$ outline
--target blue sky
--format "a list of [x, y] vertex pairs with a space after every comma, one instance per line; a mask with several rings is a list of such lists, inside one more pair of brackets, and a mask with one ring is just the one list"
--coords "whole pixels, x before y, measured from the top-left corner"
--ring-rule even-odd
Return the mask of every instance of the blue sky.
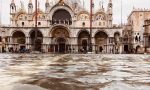
[[[150, 8], [150, 0], [122, 0], [123, 4], [123, 23], [126, 23], [127, 18], [129, 14], [130, 14], [133, 9], [133, 7], [138, 8]], [[10, 22], [9, 11], [10, 13], [9, 7], [11, 0], [0, 0], [2, 10], [1, 8], [1, 18], [2, 16], [1, 20], [2, 24], [9, 24]], [[116, 24], [120, 24], [121, 20], [121, 0], [112, 0], [113, 2], [113, 20], [114, 18], [113, 23]], [[109, 0], [93, 0], [95, 3], [95, 9], [96, 11], [99, 7], [99, 2], [102, 1], [104, 2], [104, 6], [106, 10], [107, 6]], [[15, 0], [17, 6], [20, 6], [20, 1], [24, 2], [24, 5], [27, 10], [27, 5], [29, 1], [30, 0]], [[40, 6], [44, 11], [45, 6], [45, 4], [44, 6], [46, 0], [39, 0], [40, 4]], [[90, 0], [84, 0], [85, 4], [85, 6], [88, 10], [89, 6]], [[81, 4], [84, 5], [82, 4], [83, 0], [81, 0]], [[48, 0], [51, 1], [52, 1], [52, 0]], [[31, 0], [33, 1], [35, 0]], [[57, 0], [54, 0], [55, 1]]]

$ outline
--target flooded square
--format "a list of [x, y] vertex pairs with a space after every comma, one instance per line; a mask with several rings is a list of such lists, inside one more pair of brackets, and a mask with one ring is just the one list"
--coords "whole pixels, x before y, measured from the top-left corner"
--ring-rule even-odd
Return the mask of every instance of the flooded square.
[[79, 54], [74, 55], [72, 54], [62, 54], [64, 55], [58, 54], [0, 54], [0, 86], [3, 88], [0, 90], [56, 90], [149, 90], [150, 86], [150, 55], [115, 55], [107, 54], [109, 55], [97, 54]]

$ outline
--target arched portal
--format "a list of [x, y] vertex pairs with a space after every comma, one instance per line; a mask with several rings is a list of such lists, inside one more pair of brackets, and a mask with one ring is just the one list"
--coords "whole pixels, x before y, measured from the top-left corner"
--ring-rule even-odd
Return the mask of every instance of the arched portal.
[[56, 11], [55, 12], [52, 17], [52, 24], [66, 24], [71, 25], [72, 23], [72, 19], [70, 14], [67, 10], [61, 9], [60, 9]]
[[107, 44], [108, 36], [105, 32], [101, 31], [97, 33], [96, 32], [95, 37], [96, 51], [99, 52], [107, 52]]
[[[32, 50], [33, 49], [37, 51], [41, 51], [42, 49], [43, 37], [42, 33], [38, 30], [37, 31], [33, 30], [30, 32], [30, 42], [32, 46]], [[36, 38], [35, 39], [35, 34], [38, 34], [36, 36], [38, 37]]]
[[57, 41], [58, 48], [58, 52], [63, 53], [65, 52], [66, 48], [66, 40], [63, 38], [58, 38]]
[[88, 45], [90, 36], [89, 32], [85, 30], [86, 31], [81, 31], [78, 36], [78, 42], [79, 50], [82, 51], [86, 51], [86, 53], [88, 49]]
[[24, 51], [26, 47], [25, 46], [26, 41], [25, 38], [25, 34], [21, 31], [15, 31], [12, 35], [12, 39], [13, 47], [11, 47], [12, 51], [19, 52], [17, 51], [23, 52], [23, 49]]
[[52, 48], [54, 52], [63, 53], [67, 52], [67, 51], [69, 47], [69, 42], [68, 41], [70, 36], [68, 30], [64, 27], [60, 26], [56, 26], [58, 27], [53, 28], [53, 30], [51, 34], [53, 35], [51, 35], [52, 37], [52, 44], [53, 44], [51, 48], [51, 50]]
[[24, 33], [20, 31], [15, 31], [17, 32], [14, 32], [12, 36], [13, 40], [13, 43], [16, 44], [25, 44], [25, 34]]

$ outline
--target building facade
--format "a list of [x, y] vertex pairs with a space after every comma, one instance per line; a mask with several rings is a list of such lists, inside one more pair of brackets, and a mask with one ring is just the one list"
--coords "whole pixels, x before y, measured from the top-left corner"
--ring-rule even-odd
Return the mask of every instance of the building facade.
[[[145, 34], [149, 33], [146, 31], [148, 31], [147, 28], [147, 23], [148, 23], [147, 21], [150, 17], [150, 10], [148, 9], [133, 9], [133, 10], [130, 15], [129, 14], [127, 26], [130, 26], [130, 30], [129, 28], [124, 30], [126, 31], [128, 30], [130, 37], [129, 36], [130, 42], [130, 47], [135, 51], [133, 52], [141, 53], [145, 52]], [[146, 24], [146, 28], [144, 27]]]
[[[32, 0], [29, 0], [28, 6], [28, 10], [25, 10], [23, 3], [21, 3], [21, 8], [17, 9], [15, 2], [12, 0], [11, 4], [10, 5], [10, 18], [11, 24], [8, 26], [2, 26], [1, 30], [4, 34], [0, 37], [5, 39], [4, 40], [0, 39], [2, 41], [3, 45], [1, 43], [1, 48], [3, 48], [6, 52], [11, 51], [18, 51], [24, 49], [28, 49], [32, 50], [35, 49], [38, 51], [48, 52], [59, 53], [66, 53], [72, 51], [79, 52], [88, 51], [89, 46], [90, 34], [90, 13], [84, 8], [79, 4], [78, 0], [73, 1], [75, 2], [70, 2], [62, 0], [58, 1], [56, 4], [52, 4], [47, 0], [46, 0], [45, 5], [45, 11], [42, 11], [38, 4], [37, 15], [37, 23], [38, 29], [36, 30], [34, 29], [35, 23], [35, 18], [36, 12], [35, 12]], [[109, 0], [108, 6], [106, 10], [105, 9], [102, 4], [96, 12], [93, 13], [92, 30], [91, 40], [93, 49], [93, 52], [102, 53], [122, 53], [124, 49], [122, 42], [122, 36], [123, 28], [119, 27], [120, 26], [113, 25], [113, 5], [112, 0]], [[35, 42], [35, 36], [37, 33], [37, 38]]]
[[144, 40], [145, 52], [146, 52], [150, 53], [150, 19], [146, 19], [148, 20], [145, 20], [145, 24], [144, 25], [145, 29], [144, 34]]

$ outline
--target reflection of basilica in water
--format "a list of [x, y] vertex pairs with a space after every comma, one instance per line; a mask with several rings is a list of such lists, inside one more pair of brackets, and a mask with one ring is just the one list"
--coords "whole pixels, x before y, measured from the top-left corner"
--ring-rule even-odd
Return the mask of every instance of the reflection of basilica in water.
[[[3, 27], [3, 28], [7, 34], [5, 40], [5, 46], [2, 48], [5, 48], [8, 52], [8, 48], [12, 48], [18, 50], [24, 48], [29, 49], [33, 49], [33, 46], [35, 42], [36, 44], [36, 48], [37, 50], [41, 50], [45, 52], [67, 52], [71, 50], [80, 51], [85, 50], [83, 51], [87, 51], [89, 46], [90, 30], [90, 13], [84, 8], [79, 4], [79, 0], [74, 0], [74, 2], [64, 1], [62, 0], [57, 3], [53, 5], [47, 0], [46, 0], [45, 5], [45, 11], [42, 11], [38, 5], [38, 29], [37, 40], [38, 41], [34, 42], [35, 36], [35, 30], [34, 32], [33, 28], [35, 25], [35, 13], [33, 9], [33, 4], [32, 0], [29, 0], [28, 7], [28, 11], [26, 11], [23, 5], [17, 11], [15, 1], [13, 0], [12, 1], [10, 5], [11, 25], [7, 27]], [[122, 33], [123, 29], [119, 27], [112, 24], [113, 18], [113, 5], [112, 0], [109, 0], [109, 1], [107, 9], [106, 11], [102, 4], [99, 8], [93, 15], [93, 19], [92, 38], [92, 42], [93, 52], [101, 52], [106, 53], [119, 52], [121, 53], [124, 49], [124, 48], [121, 42], [122, 38]]]

